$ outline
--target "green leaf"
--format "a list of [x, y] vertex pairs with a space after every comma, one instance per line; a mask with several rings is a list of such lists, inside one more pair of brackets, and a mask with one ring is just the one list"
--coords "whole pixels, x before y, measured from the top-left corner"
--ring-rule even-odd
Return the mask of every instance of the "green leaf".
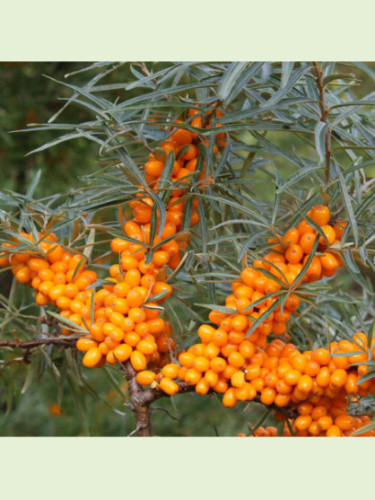
[[374, 429], [375, 429], [375, 421], [372, 421], [372, 422], [358, 429], [351, 434], [351, 436], [356, 437], [354, 436], [359, 436], [365, 433]]
[[232, 308], [215, 304], [209, 304], [195, 303], [194, 305], [198, 307], [201, 307], [215, 311], [216, 311], [227, 314], [233, 314], [237, 313], [237, 310]]
[[333, 165], [337, 174], [342, 195], [347, 214], [350, 222], [353, 233], [354, 238], [356, 247], [358, 247], [359, 241], [358, 227], [356, 219], [352, 205], [350, 197], [344, 177], [342, 173], [341, 168], [335, 161]]
[[311, 67], [310, 65], [306, 66], [303, 63], [300, 68], [295, 71], [289, 79], [287, 83], [282, 86], [268, 101], [267, 100], [263, 106], [267, 105], [267, 107], [276, 105], [284, 96], [286, 96], [297, 83], [303, 75], [309, 71]]
[[[314, 166], [305, 167], [300, 170], [294, 174], [289, 178], [281, 185], [278, 187], [277, 192], [279, 194], [283, 192], [288, 188], [306, 176], [312, 173], [314, 173], [322, 169], [320, 168], [322, 167], [318, 166], [314, 165]], [[323, 183], [323, 181], [320, 182]]]
[[218, 88], [217, 93], [218, 98], [222, 101], [226, 101], [230, 95], [231, 92], [243, 71], [243, 70], [247, 68], [249, 64], [248, 62], [233, 62], [225, 72], [225, 75], [222, 80]]
[[326, 153], [326, 148], [325, 144], [327, 133], [329, 129], [329, 124], [319, 121], [316, 126], [315, 129], [315, 146], [319, 156], [321, 165], [324, 162]]
[[365, 382], [374, 378], [375, 376], [375, 370], [371, 370], [366, 374], [361, 377], [357, 380], [357, 384], [359, 385]]
[[273, 312], [280, 304], [280, 300], [278, 300], [272, 304], [262, 315], [258, 317], [251, 327], [246, 333], [245, 338], [249, 337], [254, 331], [257, 327], [261, 325]]

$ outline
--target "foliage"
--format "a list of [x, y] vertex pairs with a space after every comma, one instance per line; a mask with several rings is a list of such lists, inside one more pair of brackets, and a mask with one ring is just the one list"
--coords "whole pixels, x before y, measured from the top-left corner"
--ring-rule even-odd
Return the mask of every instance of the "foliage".
[[[334, 217], [348, 220], [339, 251], [345, 262], [345, 270], [336, 278], [302, 286], [311, 294], [287, 327], [293, 342], [302, 350], [327, 345], [327, 339], [351, 338], [357, 330], [372, 334], [374, 318], [373, 287], [375, 269], [374, 222], [374, 73], [372, 67], [359, 63], [210, 63], [179, 62], [173, 63], [93, 64], [63, 81], [59, 78], [49, 81], [46, 92], [57, 84], [62, 88], [64, 105], [51, 118], [11, 136], [10, 142], [26, 137], [39, 166], [47, 158], [53, 172], [58, 165], [59, 176], [65, 162], [71, 162], [81, 179], [75, 186], [52, 193], [47, 189], [49, 178], [45, 168], [27, 183], [27, 189], [17, 185], [22, 194], [6, 189], [0, 195], [1, 243], [8, 241], [22, 230], [29, 232], [53, 230], [65, 247], [85, 252], [93, 269], [103, 278], [109, 266], [116, 262], [108, 250], [109, 239], [123, 236], [122, 225], [129, 213], [128, 203], [134, 199], [141, 188], [148, 190], [143, 168], [150, 151], [154, 151], [169, 133], [172, 124], [193, 106], [206, 113], [218, 105], [225, 115], [213, 119], [213, 127], [198, 131], [188, 121], [183, 128], [200, 134], [208, 142], [200, 148], [206, 165], [204, 188], [194, 175], [187, 196], [199, 199], [199, 224], [189, 230], [188, 222], [181, 233], [190, 232], [191, 241], [182, 265], [171, 277], [175, 293], [164, 305], [182, 350], [195, 343], [198, 325], [207, 321], [208, 309], [224, 303], [224, 297], [230, 293], [230, 283], [238, 277], [243, 266], [262, 256], [269, 246], [268, 238], [286, 233], [312, 206], [327, 202]], [[118, 368], [107, 368], [99, 375], [80, 369], [79, 356], [75, 350], [48, 347], [39, 347], [23, 355], [17, 349], [4, 351], [0, 372], [4, 383], [3, 408], [11, 412], [15, 393], [17, 404], [31, 404], [37, 396], [40, 383], [46, 384], [50, 402], [57, 387], [57, 402], [67, 408], [67, 422], [47, 432], [58, 433], [129, 434], [132, 429], [130, 410], [121, 404], [128, 395]], [[183, 431], [162, 412], [155, 420], [155, 432], [163, 435], [189, 433], [198, 415], [207, 435], [217, 430], [220, 435], [235, 434], [258, 421], [262, 409], [255, 404], [224, 411], [214, 398], [201, 398], [182, 394], [160, 402], [171, 413], [187, 419]], [[1, 335], [5, 340], [17, 336], [26, 340], [53, 334], [56, 324], [42, 320], [46, 311], [32, 303], [30, 291], [13, 282], [9, 297], [1, 295]], [[164, 178], [164, 191], [152, 195], [163, 225], [164, 205], [171, 192], [170, 179]], [[226, 142], [219, 156], [213, 151], [218, 128], [225, 133]], [[93, 154], [94, 146], [98, 151], [99, 160], [81, 168], [79, 158]], [[109, 402], [104, 395], [109, 389], [120, 394]], [[373, 411], [371, 398], [365, 401], [368, 414]], [[14, 422], [7, 432], [22, 433]], [[79, 418], [80, 431], [71, 416], [74, 410]], [[102, 416], [90, 428], [93, 412]], [[22, 393], [13, 380], [24, 379]], [[79, 139], [71, 149], [66, 149], [72, 139]], [[67, 150], [67, 158], [60, 157]]]

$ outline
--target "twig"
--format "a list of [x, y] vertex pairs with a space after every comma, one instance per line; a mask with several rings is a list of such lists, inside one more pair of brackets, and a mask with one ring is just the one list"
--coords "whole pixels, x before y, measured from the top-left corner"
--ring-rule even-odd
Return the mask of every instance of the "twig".
[[[150, 72], [147, 67], [144, 61], [140, 63], [141, 67], [141, 68], [144, 74], [149, 77], [150, 75], [151, 77], [153, 73]], [[155, 84], [156, 86], [158, 82], [156, 78], [153, 78], [152, 80]]]
[[[121, 364], [122, 365], [128, 384], [131, 401], [128, 404], [129, 408], [133, 411], [135, 420], [136, 427], [134, 433], [138, 436], [148, 437], [152, 435], [151, 422], [151, 404], [166, 395], [163, 391], [157, 388], [153, 389], [143, 389], [141, 385], [137, 382], [136, 377], [137, 373], [134, 369], [129, 361]], [[181, 381], [176, 383], [179, 385], [179, 393], [192, 392], [196, 388]], [[154, 408], [158, 410], [162, 408]]]
[[363, 184], [362, 189], [363, 192], [367, 192], [367, 191], [371, 185], [375, 183], [375, 177], [372, 178], [368, 180]]
[[8, 347], [15, 348], [28, 349], [39, 346], [44, 345], [52, 344], [70, 347], [74, 346], [76, 342], [76, 339], [49, 338], [43, 339], [37, 339], [29, 341], [0, 341], [0, 347]]
[[181, 424], [181, 420], [174, 416], [165, 408], [158, 406], [154, 406], [149, 409], [152, 411], [161, 411], [165, 413], [172, 419]]
[[[317, 76], [316, 77], [317, 86], [318, 86], [320, 94], [320, 99], [319, 104], [321, 111], [321, 116], [320, 118], [323, 123], [327, 123], [327, 118], [329, 111], [326, 106], [325, 101], [325, 90], [323, 82], [323, 72], [319, 68], [317, 62], [313, 62], [314, 69]], [[332, 152], [330, 148], [330, 143], [331, 131], [328, 127], [325, 138], [325, 178], [327, 184], [330, 179], [330, 164], [331, 156]]]

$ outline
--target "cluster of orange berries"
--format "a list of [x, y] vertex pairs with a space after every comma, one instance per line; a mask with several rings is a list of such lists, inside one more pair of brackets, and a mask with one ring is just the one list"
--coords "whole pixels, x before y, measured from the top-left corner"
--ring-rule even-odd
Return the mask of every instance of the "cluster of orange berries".
[[[331, 216], [328, 207], [320, 205], [309, 211], [308, 215], [322, 230], [327, 239], [320, 236], [315, 228], [304, 221], [287, 233], [264, 259], [255, 261], [253, 267], [244, 269], [241, 275], [242, 280], [234, 282], [232, 286], [233, 294], [227, 297], [226, 305], [234, 310], [233, 314], [210, 311], [209, 319], [217, 328], [207, 324], [199, 327], [198, 332], [201, 342], [190, 347], [178, 356], [179, 365], [171, 362], [159, 375], [151, 375], [141, 372], [138, 376], [139, 383], [147, 385], [156, 381], [167, 394], [176, 394], [179, 389], [178, 379], [194, 387], [198, 394], [207, 394], [210, 390], [223, 394], [223, 404], [231, 408], [239, 401], [259, 401], [265, 405], [273, 405], [278, 408], [297, 407], [302, 412], [293, 424], [296, 435], [347, 435], [354, 431], [358, 422], [345, 412], [349, 401], [347, 396], [365, 396], [369, 393], [375, 393], [375, 381], [368, 380], [359, 384], [358, 380], [369, 371], [367, 363], [373, 358], [374, 350], [368, 353], [367, 336], [359, 331], [351, 341], [332, 342], [328, 349], [320, 348], [302, 353], [292, 344], [286, 344], [279, 338], [267, 343], [268, 334], [280, 335], [286, 333], [286, 323], [299, 305], [299, 297], [291, 292], [284, 304], [283, 311], [279, 305], [246, 339], [246, 334], [256, 320], [274, 304], [282, 287], [286, 289], [293, 283], [298, 283], [298, 277], [309, 257], [316, 239], [319, 238], [317, 250], [301, 282], [315, 281], [325, 276], [332, 276], [342, 264], [341, 257], [327, 247], [341, 239], [346, 223], [329, 224]], [[271, 297], [260, 300], [272, 292]], [[321, 420], [315, 418], [320, 412]], [[309, 408], [313, 415], [306, 413]]]
[[[91, 337], [77, 341], [78, 350], [87, 351], [82, 361], [86, 367], [98, 366], [105, 361], [111, 364], [130, 360], [132, 367], [138, 372], [143, 371], [138, 381], [144, 385], [152, 384], [156, 377], [156, 371], [165, 365], [170, 366], [170, 355], [175, 349], [175, 344], [171, 334], [170, 324], [160, 317], [162, 310], [159, 305], [172, 294], [172, 286], [165, 282], [167, 275], [164, 271], [168, 267], [176, 270], [182, 259], [181, 250], [186, 248], [187, 242], [173, 236], [181, 230], [186, 202], [181, 200], [189, 185], [188, 181], [197, 165], [199, 151], [197, 146], [199, 140], [197, 134], [178, 126], [180, 122], [175, 122], [175, 130], [161, 146], [166, 155], [150, 154], [144, 168], [149, 189], [158, 193], [160, 178], [164, 170], [167, 159], [172, 152], [175, 158], [170, 179], [173, 185], [166, 209], [166, 221], [161, 236], [155, 236], [151, 243], [151, 221], [154, 202], [148, 193], [139, 192], [137, 199], [128, 203], [133, 213], [133, 219], [124, 224], [124, 231], [127, 237], [139, 243], [116, 237], [111, 243], [112, 252], [119, 254], [119, 263], [110, 267], [110, 275], [114, 285], [107, 285], [95, 294], [94, 313], [95, 322], [89, 328]], [[203, 124], [202, 117], [198, 110], [190, 109], [189, 114], [193, 128], [202, 128]], [[190, 226], [194, 225], [199, 221], [197, 200], [193, 199]], [[147, 249], [152, 242], [153, 249], [152, 260], [147, 263]], [[157, 225], [161, 219], [157, 210]], [[165, 382], [161, 382], [160, 387], [165, 388]], [[202, 171], [200, 178], [205, 177]]]
[[[35, 240], [33, 234], [21, 233], [21, 239], [12, 243], [3, 243], [2, 246], [5, 250], [0, 254], [0, 267], [10, 267], [18, 282], [31, 285], [36, 291], [36, 302], [42, 306], [46, 305], [50, 302], [61, 310], [64, 317], [79, 325], [83, 323], [81, 315], [89, 317], [90, 313], [90, 302], [91, 292], [86, 290], [88, 286], [98, 280], [95, 272], [85, 269], [85, 257], [78, 254], [73, 255], [58, 244], [56, 235], [52, 232], [45, 235], [38, 233], [39, 241]], [[17, 251], [17, 247], [23, 243], [22, 239], [36, 245], [39, 249], [26, 250], [21, 253]], [[86, 309], [82, 313], [82, 309], [85, 305]]]
[[[179, 391], [176, 377], [194, 387], [198, 394], [206, 394], [211, 390], [223, 394], [223, 405], [231, 408], [239, 401], [259, 401], [265, 405], [280, 408], [297, 407], [299, 414], [293, 425], [297, 435], [333, 435], [337, 426], [344, 434], [355, 430], [356, 420], [346, 413], [349, 402], [348, 396], [364, 396], [375, 393], [375, 380], [372, 379], [359, 383], [359, 379], [369, 371], [367, 361], [374, 358], [375, 348], [368, 354], [367, 336], [360, 331], [355, 335], [352, 342], [344, 340], [330, 343], [330, 350], [321, 348], [301, 353], [293, 344], [286, 344], [279, 339], [275, 339], [264, 348], [259, 347], [249, 340], [244, 338], [244, 333], [234, 330], [237, 319], [231, 324], [231, 330], [216, 329], [208, 325], [202, 325], [197, 331], [203, 343], [193, 345], [185, 352], [180, 353], [178, 359], [181, 366], [171, 363], [166, 370], [162, 371], [164, 391], [171, 395]], [[140, 372], [138, 382], [144, 383]]]
[[[330, 437], [350, 436], [353, 432], [357, 431], [370, 423], [371, 421], [370, 417], [364, 415], [353, 417], [349, 415], [341, 414], [337, 415], [334, 419], [325, 412], [325, 406], [321, 406], [311, 411], [312, 417], [317, 417], [310, 425], [313, 432], [308, 434], [306, 431], [298, 431], [298, 427], [294, 425], [292, 420], [289, 420], [289, 426], [286, 422], [282, 434], [285, 437], [297, 436], [298, 437], [318, 436], [322, 435], [318, 431], [320, 427], [326, 427], [331, 421], [334, 422], [329, 428], [326, 435]], [[259, 427], [249, 436], [260, 437], [274, 437], [278, 436], [278, 429], [272, 425], [265, 427]], [[356, 434], [362, 437], [371, 437], [375, 436], [375, 429]], [[246, 433], [239, 433], [238, 437], [246, 437]], [[302, 403], [300, 411], [304, 411]], [[339, 411], [336, 409], [336, 413]]]
[[[169, 338], [171, 331], [168, 323], [159, 317], [161, 312], [156, 303], [151, 301], [143, 308], [144, 301], [149, 298], [152, 287], [154, 295], [165, 291], [169, 296], [173, 288], [166, 283], [156, 280], [154, 275], [158, 270], [152, 262], [146, 266], [144, 255], [134, 252], [137, 258], [128, 255], [134, 245], [123, 239], [122, 245], [121, 270], [118, 265], [110, 267], [109, 284], [97, 291], [87, 288], [97, 280], [97, 273], [85, 269], [85, 258], [80, 255], [72, 255], [57, 243], [57, 237], [51, 232], [48, 237], [39, 242], [38, 247], [43, 257], [28, 253], [16, 253], [17, 244], [3, 244], [7, 250], [1, 255], [0, 266], [10, 266], [13, 273], [19, 282], [31, 285], [36, 291], [36, 302], [42, 306], [51, 303], [60, 310], [60, 315], [75, 325], [87, 330], [88, 334], [77, 340], [77, 348], [85, 354], [83, 362], [86, 367], [100, 366], [106, 361], [111, 364], [125, 361], [130, 358], [134, 368], [138, 370], [144, 369], [149, 360], [151, 364], [160, 360], [160, 354], [167, 353], [174, 349], [173, 339]], [[72, 328], [65, 327], [61, 333], [67, 335], [72, 333]], [[35, 243], [33, 236], [23, 233], [21, 236]], [[114, 248], [119, 247], [118, 239], [112, 241]], [[124, 226], [129, 227], [130, 221]]]
[[[279, 306], [265, 319], [249, 338], [261, 347], [266, 346], [268, 334], [281, 335], [287, 332], [286, 324], [290, 318], [292, 313], [298, 309], [300, 301], [300, 297], [289, 290], [296, 289], [302, 283], [320, 280], [323, 276], [332, 277], [343, 263], [339, 254], [329, 249], [331, 245], [340, 241], [346, 224], [340, 221], [334, 225], [329, 224], [331, 217], [329, 207], [322, 205], [318, 205], [310, 210], [307, 214], [320, 228], [325, 237], [319, 235], [316, 229], [305, 220], [301, 221], [298, 226], [291, 229], [282, 237], [269, 239], [269, 243], [273, 245], [270, 252], [266, 254], [264, 258], [255, 260], [252, 267], [246, 267], [241, 274], [241, 280], [235, 281], [232, 285], [233, 293], [226, 298], [226, 306], [235, 309], [239, 314], [247, 317], [250, 323], [264, 314], [279, 298], [278, 292], [282, 290], [289, 293], [282, 310]], [[314, 246], [315, 240], [319, 238], [318, 251], [313, 257], [302, 279], [298, 278], [309, 258]], [[248, 329], [248, 325], [243, 318], [244, 329]]]
[[[187, 242], [173, 237], [182, 227], [185, 205], [181, 199], [189, 185], [185, 182], [196, 168], [199, 151], [197, 147], [199, 140], [198, 135], [178, 126], [180, 122], [176, 122], [176, 129], [160, 147], [167, 153], [157, 159], [152, 153], [144, 167], [149, 189], [158, 192], [158, 184], [168, 156], [172, 151], [176, 157], [171, 173], [171, 182], [177, 187], [172, 189], [166, 209], [166, 221], [162, 234], [154, 237], [152, 244], [154, 249], [151, 262], [146, 263], [146, 254], [150, 243], [153, 200], [149, 195], [140, 193], [136, 200], [129, 203], [135, 217], [124, 225], [124, 232], [132, 241], [116, 237], [111, 243], [112, 252], [119, 254], [119, 263], [111, 266], [107, 285], [97, 291], [86, 289], [97, 280], [96, 272], [84, 270], [85, 262], [84, 257], [77, 255], [73, 256], [59, 245], [54, 234], [48, 234], [48, 240], [40, 235], [39, 250], [43, 257], [31, 256], [27, 253], [19, 254], [16, 250], [17, 245], [8, 244], [3, 245], [13, 247], [12, 254], [4, 253], [0, 265], [4, 267], [10, 266], [17, 280], [29, 284], [36, 289], [36, 302], [43, 306], [50, 302], [60, 309], [60, 314], [69, 321], [87, 330], [87, 334], [77, 341], [77, 349], [85, 353], [82, 363], [87, 367], [101, 366], [106, 362], [113, 364], [129, 360], [136, 371], [141, 371], [147, 367], [156, 370], [167, 364], [175, 347], [169, 323], [160, 317], [162, 310], [159, 304], [172, 294], [172, 286], [165, 282], [167, 266], [175, 270], [181, 261], [181, 250], [187, 247]], [[190, 109], [189, 114], [193, 128], [203, 128], [203, 119], [198, 110]], [[193, 198], [193, 209], [189, 226], [198, 223], [197, 200]], [[33, 236], [22, 233], [23, 237], [35, 243]], [[223, 134], [218, 134], [217, 141], [224, 144]], [[62, 333], [69, 334], [71, 330], [64, 328]], [[216, 116], [220, 116], [220, 112], [216, 111]], [[154, 295], [158, 300], [152, 301]]]
[[[269, 240], [270, 252], [242, 271], [240, 280], [235, 281], [225, 303], [234, 313], [210, 312], [209, 321], [217, 327], [206, 324], [199, 327], [198, 334], [201, 341], [178, 354], [178, 363], [170, 362], [175, 345], [169, 323], [161, 317], [163, 301], [172, 294], [172, 286], [166, 282], [166, 268], [176, 269], [182, 260], [181, 252], [188, 244], [177, 235], [182, 227], [186, 201], [181, 201], [189, 187], [188, 181], [197, 166], [199, 137], [175, 123], [176, 129], [161, 146], [167, 155], [151, 154], [144, 168], [149, 189], [157, 193], [168, 156], [172, 151], [176, 155], [171, 174], [173, 186], [166, 208], [166, 221], [162, 234], [151, 239], [151, 223], [154, 207], [152, 196], [144, 190], [129, 204], [134, 217], [124, 225], [125, 238], [114, 238], [110, 249], [119, 256], [119, 264], [111, 265], [107, 284], [97, 291], [89, 287], [97, 281], [96, 272], [85, 270], [85, 257], [73, 255], [58, 244], [55, 234], [40, 235], [37, 243], [32, 236], [23, 233], [22, 237], [39, 246], [41, 257], [30, 252], [18, 253], [16, 247], [23, 241], [2, 245], [6, 248], [0, 256], [0, 266], [10, 266], [17, 280], [31, 285], [36, 291], [36, 302], [41, 305], [51, 303], [59, 309], [63, 317], [87, 331], [77, 342], [77, 348], [84, 353], [83, 364], [87, 367], [100, 367], [106, 362], [110, 364], [129, 361], [137, 374], [136, 379], [140, 385], [157, 388], [172, 396], [180, 391], [179, 381], [195, 388], [196, 393], [203, 395], [211, 391], [223, 394], [223, 406], [232, 407], [239, 401], [257, 401], [276, 408], [296, 408], [298, 415], [291, 425], [296, 436], [348, 435], [365, 422], [347, 414], [349, 398], [375, 393], [375, 383], [372, 379], [358, 382], [369, 370], [367, 362], [373, 360], [374, 348], [367, 345], [367, 336], [360, 332], [350, 341], [331, 342], [329, 349], [320, 348], [302, 353], [292, 344], [286, 344], [280, 337], [268, 342], [268, 335], [286, 335], [286, 323], [299, 306], [300, 298], [294, 292], [301, 283], [314, 281], [334, 275], [343, 262], [332, 246], [341, 240], [345, 227], [345, 222], [332, 222], [329, 208], [321, 204], [313, 208], [306, 214], [321, 230], [322, 235], [305, 219], [285, 234]], [[202, 129], [203, 119], [197, 110], [190, 110], [191, 126]], [[197, 201], [193, 199], [190, 227], [198, 222]], [[265, 317], [247, 338], [247, 332], [261, 315]], [[218, 133], [215, 147], [225, 145], [225, 137]], [[275, 304], [285, 292], [289, 294], [282, 306]], [[148, 262], [147, 253], [152, 242], [152, 259]], [[63, 334], [71, 334], [71, 329], [63, 328]], [[318, 251], [311, 257], [313, 249]]]

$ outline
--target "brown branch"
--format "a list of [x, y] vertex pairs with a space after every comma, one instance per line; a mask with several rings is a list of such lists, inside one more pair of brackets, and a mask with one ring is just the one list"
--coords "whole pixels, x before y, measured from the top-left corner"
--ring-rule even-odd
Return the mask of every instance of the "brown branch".
[[[129, 361], [121, 364], [128, 382], [128, 385], [131, 401], [127, 406], [133, 411], [134, 415], [136, 428], [135, 429], [135, 435], [140, 436], [147, 437], [152, 435], [151, 420], [151, 410], [150, 405], [159, 399], [168, 395], [158, 388], [152, 389], [143, 389], [141, 385], [136, 380], [137, 373], [134, 369]], [[182, 393], [191, 392], [195, 390], [195, 386], [191, 386], [182, 381], [175, 381], [179, 386], [179, 394]]]
[[368, 180], [363, 184], [362, 189], [363, 192], [367, 192], [371, 185], [375, 183], [375, 177], [372, 178]]
[[[328, 122], [327, 118], [330, 110], [326, 107], [325, 98], [325, 90], [323, 82], [323, 72], [319, 68], [317, 62], [313, 62], [314, 69], [316, 74], [316, 82], [319, 89], [320, 97], [319, 105], [321, 110], [321, 116], [320, 118], [322, 122], [326, 123]], [[331, 131], [329, 128], [326, 133], [325, 142], [325, 171], [326, 183], [328, 183], [330, 179], [330, 164], [332, 152], [330, 148], [331, 139]]]
[[3, 347], [19, 348], [24, 349], [29, 349], [43, 345], [53, 344], [55, 345], [59, 345], [67, 347], [71, 347], [75, 345], [77, 339], [48, 338], [43, 339], [37, 339], [29, 341], [0, 341], [0, 348]]

